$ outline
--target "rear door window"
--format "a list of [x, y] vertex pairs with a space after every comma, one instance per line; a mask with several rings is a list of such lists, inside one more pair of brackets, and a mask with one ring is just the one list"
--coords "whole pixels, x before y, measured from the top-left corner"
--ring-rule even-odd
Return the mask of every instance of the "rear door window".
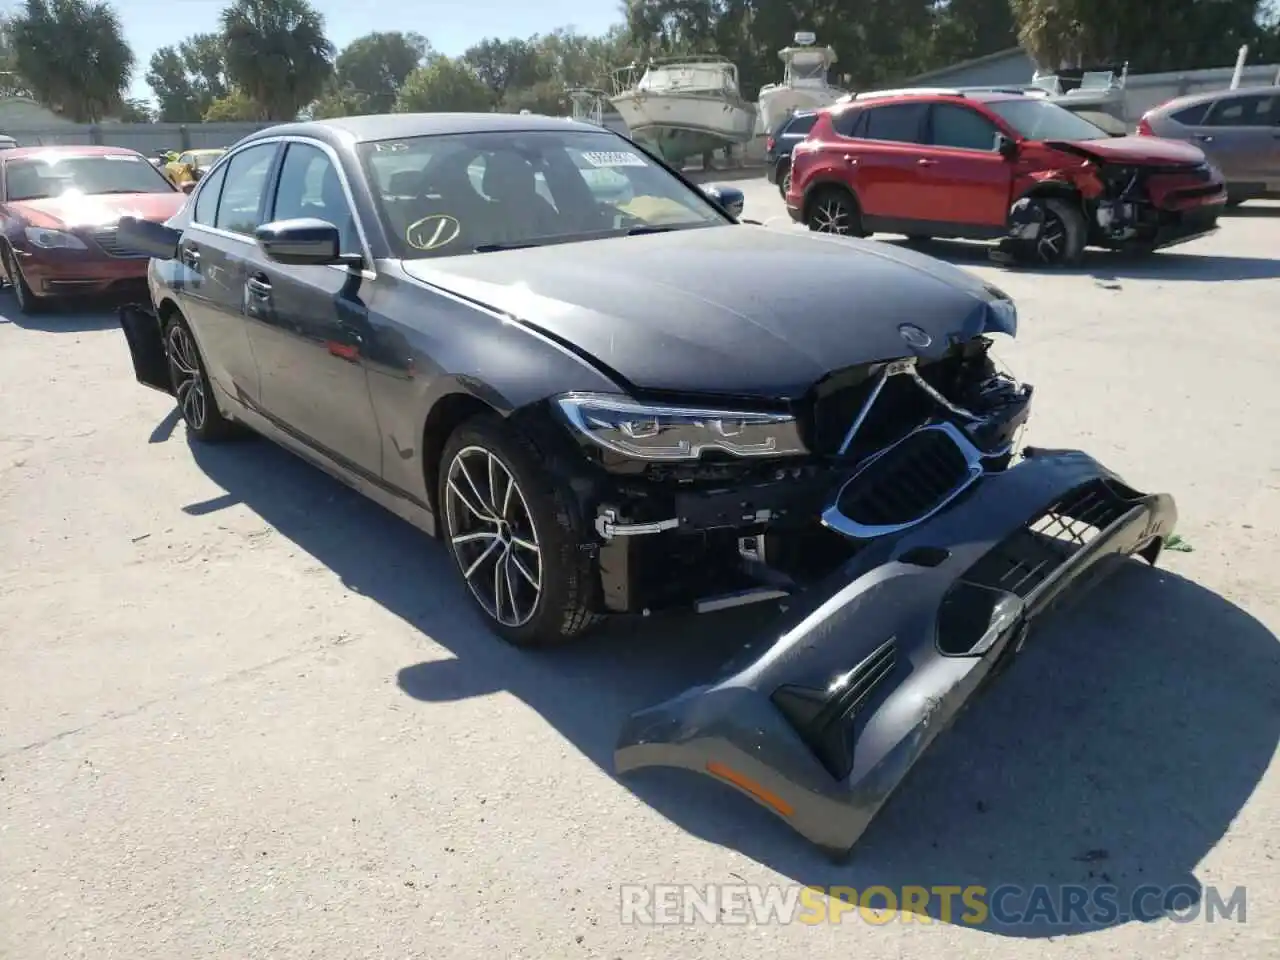
[[1222, 98], [1214, 103], [1204, 122], [1205, 126], [1265, 127], [1271, 124], [1277, 96], [1266, 94]]
[[902, 103], [876, 107], [866, 111], [867, 117], [865, 129], [858, 135], [865, 139], [890, 142], [917, 144], [923, 142], [925, 121], [929, 107], [928, 103]]
[[842, 137], [855, 138], [863, 135], [862, 131], [865, 130], [868, 110], [847, 110], [839, 114], [834, 114], [832, 118], [832, 126], [836, 133]]
[[1206, 102], [1190, 106], [1171, 114], [1171, 119], [1180, 124], [1187, 126], [1197, 126], [1202, 123], [1212, 102]]
[[790, 123], [785, 129], [785, 135], [791, 137], [804, 137], [810, 132], [816, 121], [816, 115], [806, 115], [793, 118]]

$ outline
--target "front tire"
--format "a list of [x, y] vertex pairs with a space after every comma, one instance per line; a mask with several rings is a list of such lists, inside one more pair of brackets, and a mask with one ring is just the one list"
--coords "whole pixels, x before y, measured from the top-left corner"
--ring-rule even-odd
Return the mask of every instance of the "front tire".
[[808, 202], [805, 221], [810, 231], [835, 235], [860, 237], [865, 235], [862, 226], [861, 214], [856, 201], [848, 191], [837, 187], [824, 187]]
[[235, 438], [243, 432], [239, 425], [223, 416], [220, 411], [204, 363], [189, 327], [181, 314], [175, 314], [164, 327], [164, 343], [173, 393], [189, 434], [202, 442], [213, 443]]
[[1032, 256], [1034, 262], [1047, 266], [1068, 266], [1076, 264], [1081, 260], [1087, 241], [1088, 230], [1084, 214], [1078, 205], [1056, 197], [1043, 200], [1045, 218], [1040, 233], [1035, 241]]
[[593, 537], [580, 530], [567, 490], [541, 465], [547, 460], [533, 442], [492, 415], [481, 415], [462, 424], [447, 441], [442, 456], [437, 498], [440, 532], [472, 597], [496, 633], [514, 646], [531, 648], [561, 645], [578, 637], [601, 619], [589, 606], [595, 569], [591, 554], [579, 548]]
[[51, 305], [49, 300], [36, 296], [31, 289], [25, 279], [18, 264], [11, 251], [6, 247], [3, 252], [5, 271], [9, 279], [20, 312], [28, 316], [34, 316], [47, 313]]

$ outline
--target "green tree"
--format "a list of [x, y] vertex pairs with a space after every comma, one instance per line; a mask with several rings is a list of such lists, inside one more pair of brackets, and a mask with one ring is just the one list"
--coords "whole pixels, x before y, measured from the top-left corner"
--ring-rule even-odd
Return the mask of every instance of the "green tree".
[[156, 121], [155, 113], [148, 101], [136, 98], [128, 98], [123, 101], [117, 117], [123, 123], [150, 123]]
[[407, 77], [421, 65], [430, 51], [430, 44], [423, 36], [410, 32], [391, 31], [370, 33], [353, 41], [343, 49], [336, 61], [335, 84], [328, 97], [335, 97], [345, 113], [364, 113], [379, 114], [391, 112]]
[[424, 65], [413, 71], [405, 81], [395, 107], [397, 112], [482, 112], [491, 109], [491, 90], [462, 59], [454, 59], [436, 54], [429, 57]]
[[94, 122], [120, 109], [134, 67], [134, 55], [125, 41], [118, 16], [110, 4], [96, 0], [26, 0], [10, 20], [9, 31], [16, 71], [38, 101], [70, 119], [79, 122]]
[[227, 94], [226, 65], [221, 36], [214, 34], [196, 34], [177, 46], [162, 47], [152, 55], [146, 77], [159, 105], [160, 120], [170, 122], [198, 122], [213, 102]]
[[1129, 62], [1132, 72], [1150, 72], [1212, 66], [1230, 66], [1240, 45], [1259, 39], [1262, 10], [1258, 0], [1180, 0], [1174, 16], [1169, 4], [1155, 0], [1125, 0], [1124, 4], [1098, 0], [1011, 0], [1023, 45], [1044, 68], [1051, 69], [1068, 66]]
[[261, 119], [290, 120], [320, 96], [333, 73], [333, 47], [324, 34], [324, 18], [305, 0], [237, 0], [221, 14], [222, 36], [225, 47], [228, 80], [259, 107]]
[[533, 88], [537, 84], [551, 80], [549, 65], [540, 55], [535, 36], [532, 40], [488, 38], [468, 49], [463, 55], [463, 60], [490, 91], [493, 104], [498, 104], [510, 93]]
[[259, 121], [265, 119], [261, 105], [254, 99], [238, 89], [233, 89], [224, 96], [213, 101], [202, 117], [203, 122]]

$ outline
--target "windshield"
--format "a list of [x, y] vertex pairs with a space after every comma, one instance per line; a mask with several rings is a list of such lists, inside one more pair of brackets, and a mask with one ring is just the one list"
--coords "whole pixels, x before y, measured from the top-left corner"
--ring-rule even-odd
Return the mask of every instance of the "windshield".
[[728, 225], [733, 223], [696, 190], [691, 189], [629, 143], [609, 132], [564, 130], [427, 136], [363, 144], [358, 148], [385, 227], [400, 258], [419, 259], [595, 239], [639, 233]]
[[50, 155], [11, 160], [6, 167], [7, 197], [9, 201], [37, 200], [58, 197], [68, 193], [92, 195], [153, 193], [171, 193], [175, 189], [157, 168], [140, 156], [127, 154], [109, 155], [69, 156]]
[[1037, 99], [988, 100], [986, 107], [1002, 118], [1018, 133], [1027, 139], [1040, 141], [1053, 140], [1064, 140], [1071, 141], [1104, 139], [1110, 136], [1106, 131], [1058, 105]]

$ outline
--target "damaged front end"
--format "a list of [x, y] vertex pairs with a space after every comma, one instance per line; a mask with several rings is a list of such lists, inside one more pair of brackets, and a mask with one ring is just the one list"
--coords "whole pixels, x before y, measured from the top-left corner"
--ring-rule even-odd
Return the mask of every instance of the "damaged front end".
[[[594, 535], [602, 612], [627, 614], [686, 607], [701, 613], [789, 596], [821, 580], [876, 539], [910, 527], [948, 507], [984, 475], [1008, 468], [1016, 437], [1028, 418], [1033, 390], [998, 370], [989, 353], [991, 340], [982, 335], [923, 356], [867, 363], [832, 372], [786, 413], [721, 413], [700, 409], [662, 408], [662, 422], [647, 420], [654, 408], [592, 407], [592, 397], [565, 396], [560, 401], [578, 436], [595, 435], [586, 449], [598, 465], [593, 482], [575, 480]], [[735, 453], [661, 461], [653, 444], [677, 444], [690, 435], [702, 442], [729, 447]], [[650, 444], [644, 462], [624, 449], [641, 442]], [[599, 448], [603, 444], [625, 448], [615, 457]], [[681, 418], [694, 424], [683, 431]]]
[[1154, 563], [1177, 518], [1169, 496], [1140, 494], [1083, 452], [1030, 450], [1017, 465], [970, 485], [958, 502], [925, 520], [874, 540], [816, 587], [799, 596], [780, 624], [749, 644], [720, 680], [632, 716], [620, 736], [614, 762], [619, 773], [658, 765], [706, 773], [746, 794], [832, 856], [845, 856], [922, 753], [979, 689], [1021, 648], [1033, 623], [1065, 597], [1077, 594], [1132, 554]]
[[1016, 262], [1072, 262], [1086, 246], [1132, 253], [1145, 253], [1191, 241], [1214, 233], [1228, 197], [1223, 175], [1207, 161], [1173, 163], [1107, 158], [1076, 143], [1052, 142], [1045, 146], [1076, 161], [1072, 164], [1036, 172], [1009, 211], [1009, 231], [995, 259]]

